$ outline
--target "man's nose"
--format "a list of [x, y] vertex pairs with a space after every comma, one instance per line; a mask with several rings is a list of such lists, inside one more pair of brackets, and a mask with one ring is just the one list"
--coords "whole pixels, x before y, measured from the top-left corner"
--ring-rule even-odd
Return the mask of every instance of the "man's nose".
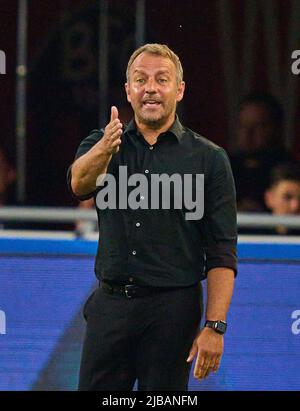
[[145, 91], [148, 93], [155, 93], [157, 89], [156, 88], [156, 83], [154, 79], [148, 79], [145, 85]]

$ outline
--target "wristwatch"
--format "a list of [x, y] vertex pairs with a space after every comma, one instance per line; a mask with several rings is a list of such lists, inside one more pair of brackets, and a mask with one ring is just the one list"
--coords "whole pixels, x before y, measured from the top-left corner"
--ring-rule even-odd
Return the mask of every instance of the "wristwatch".
[[218, 333], [222, 335], [225, 334], [227, 327], [227, 322], [222, 320], [214, 321], [207, 320], [204, 325], [206, 327], [212, 328], [213, 329]]

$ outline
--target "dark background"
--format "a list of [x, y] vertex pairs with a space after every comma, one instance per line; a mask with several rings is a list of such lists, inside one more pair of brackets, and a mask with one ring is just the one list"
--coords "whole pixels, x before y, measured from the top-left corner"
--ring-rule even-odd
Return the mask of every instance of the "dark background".
[[[294, 151], [296, 158], [300, 158], [300, 132], [299, 77], [291, 73], [291, 54], [294, 49], [300, 49], [300, 2], [291, 0], [210, 0], [146, 0], [146, 42], [166, 43], [180, 56], [187, 85], [185, 97], [180, 107], [180, 117], [184, 124], [227, 149], [234, 145], [233, 127], [236, 104], [244, 94], [252, 91], [271, 92], [282, 102], [286, 110], [287, 123], [286, 132], [286, 145]], [[99, 112], [104, 110], [109, 116], [109, 108], [99, 106], [98, 63], [99, 1], [61, 0], [29, 0], [28, 8], [27, 146], [26, 204], [65, 206], [76, 205], [66, 187], [65, 179], [66, 171], [73, 159], [78, 144], [92, 129], [104, 126], [98, 123]], [[135, 0], [109, 0], [109, 105], [115, 104], [120, 110], [121, 119], [127, 120], [129, 111], [123, 88], [126, 67], [128, 58], [135, 48]], [[0, 76], [1, 109], [0, 114], [0, 144], [7, 147], [13, 162], [16, 158], [15, 125], [15, 77], [16, 53], [17, 1], [1, 0], [0, 5], [0, 49], [6, 52], [8, 74]]]

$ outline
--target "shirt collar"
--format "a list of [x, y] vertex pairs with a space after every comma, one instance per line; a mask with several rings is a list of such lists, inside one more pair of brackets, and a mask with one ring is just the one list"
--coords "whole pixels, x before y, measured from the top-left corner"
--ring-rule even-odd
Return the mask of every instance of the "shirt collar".
[[[168, 129], [166, 133], [170, 133], [174, 135], [177, 139], [179, 141], [181, 140], [183, 132], [183, 127], [179, 119], [177, 114], [174, 122], [170, 128]], [[129, 134], [133, 132], [137, 133], [137, 129], [136, 124], [134, 118], [126, 125], [125, 124], [124, 133], [129, 133]]]

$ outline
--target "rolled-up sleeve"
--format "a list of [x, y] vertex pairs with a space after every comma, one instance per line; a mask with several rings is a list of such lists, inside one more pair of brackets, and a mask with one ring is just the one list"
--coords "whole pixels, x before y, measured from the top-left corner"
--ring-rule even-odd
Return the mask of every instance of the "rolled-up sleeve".
[[204, 226], [206, 241], [205, 248], [205, 256], [206, 260], [205, 271], [206, 275], [211, 268], [224, 267], [232, 269], [236, 276], [237, 272], [237, 223], [236, 194], [234, 181], [230, 164], [228, 157], [224, 149], [218, 148], [212, 158], [210, 165], [205, 187], [205, 193]]
[[[75, 155], [74, 161], [73, 163], [80, 157], [85, 154], [102, 138], [103, 134], [103, 130], [98, 130], [94, 129], [96, 130], [92, 130], [88, 137], [85, 138], [80, 144]], [[96, 190], [92, 192], [85, 195], [79, 196], [74, 193], [72, 189], [71, 183], [72, 177], [72, 165], [70, 165], [67, 171], [67, 183], [69, 190], [73, 197], [80, 201], [83, 201], [93, 197], [95, 195], [96, 191]]]

